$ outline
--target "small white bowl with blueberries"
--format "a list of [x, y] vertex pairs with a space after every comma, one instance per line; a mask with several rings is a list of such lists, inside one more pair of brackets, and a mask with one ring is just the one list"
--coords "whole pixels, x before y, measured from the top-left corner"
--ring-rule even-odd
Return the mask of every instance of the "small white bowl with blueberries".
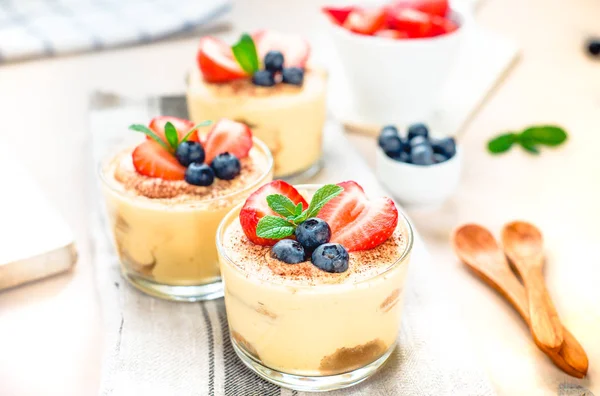
[[431, 135], [427, 126], [421, 122], [409, 126], [404, 136], [393, 124], [383, 127], [378, 137], [378, 147], [376, 157], [376, 172], [380, 181], [401, 203], [411, 206], [431, 206], [440, 205], [452, 195], [458, 186], [461, 172], [461, 154], [460, 149], [456, 144], [455, 139], [451, 137], [436, 138]]

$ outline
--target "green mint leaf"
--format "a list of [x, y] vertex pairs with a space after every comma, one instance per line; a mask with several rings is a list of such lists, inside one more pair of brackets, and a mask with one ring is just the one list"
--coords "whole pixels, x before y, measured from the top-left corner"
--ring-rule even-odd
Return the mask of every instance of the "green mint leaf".
[[197, 130], [198, 128], [210, 125], [212, 124], [212, 121], [208, 120], [207, 120], [195, 125], [192, 129], [189, 130], [185, 136], [181, 139], [180, 143], [183, 142], [187, 141], [193, 132]]
[[165, 132], [165, 136], [168, 142], [172, 149], [172, 150], [176, 150], [179, 142], [178, 141], [178, 134], [176, 129], [172, 123], [171, 122], [167, 122], [164, 128]]
[[293, 223], [296, 225], [298, 225], [307, 220], [308, 216], [308, 209], [299, 215], [298, 215], [293, 218]]
[[232, 46], [232, 51], [238, 63], [245, 72], [249, 74], [253, 74], [255, 72], [259, 69], [259, 61], [255, 44], [251, 36], [245, 33], [243, 34], [238, 42]]
[[295, 225], [284, 219], [280, 217], [272, 216], [265, 216], [258, 221], [256, 232], [257, 236], [262, 238], [275, 239], [281, 239], [293, 235], [295, 230]]
[[171, 151], [168, 145], [153, 131], [144, 125], [138, 124], [134, 124], [129, 126], [129, 129], [134, 131], [143, 133], [151, 138], [156, 142], [161, 145], [164, 149], [170, 152]]
[[295, 216], [295, 206], [293, 202], [287, 197], [280, 194], [273, 194], [268, 196], [267, 196], [266, 200], [270, 208], [277, 213], [284, 217]]
[[295, 217], [297, 217], [301, 215], [303, 211], [303, 207], [302, 203], [298, 203], [295, 209]]
[[518, 139], [518, 135], [514, 133], [506, 133], [508, 134], [503, 134], [496, 137], [489, 141], [487, 146], [490, 153], [495, 154], [503, 153], [509, 150], [512, 146]]
[[528, 135], [523, 133], [519, 135], [518, 142], [521, 147], [529, 153], [538, 155], [540, 152], [536, 145], [536, 142]]
[[343, 187], [336, 185], [331, 184], [327, 184], [317, 190], [313, 196], [309, 206], [305, 213], [305, 219], [315, 217], [325, 204], [337, 196], [343, 191]]
[[534, 126], [526, 129], [522, 132], [522, 136], [524, 136], [534, 142], [540, 144], [553, 147], [560, 145], [566, 141], [568, 136], [565, 130], [557, 126]]

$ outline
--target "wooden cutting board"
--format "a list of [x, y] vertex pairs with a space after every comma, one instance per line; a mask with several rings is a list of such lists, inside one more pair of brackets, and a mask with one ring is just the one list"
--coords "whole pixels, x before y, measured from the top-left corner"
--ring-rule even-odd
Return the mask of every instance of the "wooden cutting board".
[[33, 179], [12, 154], [11, 149], [4, 145], [0, 147], [0, 216], [0, 290], [13, 287], [69, 270], [75, 264], [77, 256], [72, 231], [48, 201]]

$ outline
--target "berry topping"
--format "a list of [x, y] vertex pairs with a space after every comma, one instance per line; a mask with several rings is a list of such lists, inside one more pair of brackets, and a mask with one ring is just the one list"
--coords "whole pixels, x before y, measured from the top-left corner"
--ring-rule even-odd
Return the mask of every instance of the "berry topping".
[[345, 28], [353, 32], [366, 35], [371, 35], [385, 27], [386, 21], [386, 12], [382, 9], [364, 9], [356, 8], [347, 17], [343, 25]]
[[276, 50], [272, 50], [267, 53], [264, 58], [264, 66], [266, 70], [272, 72], [272, 73], [279, 72], [283, 69], [284, 61], [284, 57], [281, 52]]
[[[169, 116], [159, 116], [152, 119], [149, 124], [148, 127], [158, 135], [163, 141], [167, 142], [165, 134], [165, 127], [168, 121], [176, 128], [179, 141], [183, 139], [194, 126], [194, 123], [188, 120], [178, 118]], [[187, 140], [199, 142], [198, 132], [194, 130]], [[146, 139], [152, 139], [149, 135]]]
[[387, 240], [395, 230], [398, 220], [398, 212], [394, 203], [391, 199], [384, 197], [369, 201], [362, 188], [356, 183], [352, 181], [337, 184], [344, 189], [342, 193], [327, 203], [319, 212], [318, 217], [324, 220], [329, 224], [332, 233], [331, 242], [342, 244], [349, 251], [367, 250], [378, 246]]
[[258, 86], [269, 87], [274, 86], [276, 83], [275, 79], [275, 75], [271, 72], [267, 70], [259, 70], [254, 73], [252, 77], [252, 83]]
[[198, 66], [204, 78], [207, 82], [216, 83], [226, 82], [237, 79], [248, 76], [236, 60], [232, 51], [231, 47], [224, 42], [216, 38], [207, 36], [201, 39], [197, 57]]
[[132, 155], [133, 165], [138, 173], [149, 177], [153, 177], [168, 180], [183, 180], [187, 169], [179, 163], [175, 156], [165, 149], [159, 144], [152, 140], [146, 140], [134, 149]]
[[448, 158], [453, 157], [456, 153], [456, 144], [454, 138], [450, 137], [445, 137], [447, 138], [432, 140], [431, 142], [434, 152], [434, 153], [441, 154]]
[[216, 123], [208, 134], [204, 143], [204, 147], [206, 155], [205, 162], [210, 164], [214, 158], [220, 153], [229, 152], [239, 159], [245, 158], [248, 154], [253, 144], [251, 131], [246, 124], [226, 119], [221, 119]]
[[295, 231], [296, 240], [306, 249], [310, 251], [323, 244], [329, 242], [331, 235], [331, 231], [329, 225], [323, 220], [319, 218], [310, 218], [298, 225]]
[[342, 7], [338, 8], [332, 7], [325, 7], [321, 9], [325, 14], [329, 16], [330, 20], [334, 23], [338, 25], [343, 25], [349, 14], [353, 11], [355, 7], [350, 6], [346, 7]]
[[281, 180], [277, 180], [261, 187], [248, 198], [242, 208], [239, 217], [241, 225], [245, 234], [253, 243], [265, 246], [270, 246], [276, 243], [277, 239], [257, 237], [257, 226], [260, 220], [266, 216], [277, 216], [278, 214], [268, 205], [267, 198], [270, 195], [280, 195], [290, 200], [294, 206], [300, 204], [300, 210], [308, 209], [308, 203], [293, 186]]
[[331, 273], [340, 273], [348, 270], [349, 256], [348, 251], [343, 246], [338, 243], [326, 243], [316, 248], [311, 257], [311, 262], [321, 270]]
[[426, 125], [422, 123], [417, 123], [409, 126], [408, 131], [408, 139], [411, 140], [415, 137], [418, 136], [422, 136], [428, 139], [429, 131]]
[[215, 175], [213, 171], [208, 165], [199, 163], [192, 163], [185, 172], [185, 181], [190, 184], [198, 186], [209, 186], [213, 183]]
[[285, 60], [284, 67], [299, 67], [304, 68], [308, 59], [310, 52], [310, 47], [307, 41], [299, 35], [290, 35], [267, 30], [262, 30], [253, 34], [253, 38], [260, 58], [263, 59], [269, 51], [278, 51], [282, 53]]
[[388, 156], [396, 156], [404, 151], [404, 144], [401, 138], [399, 137], [397, 132], [392, 129], [384, 129], [380, 135], [378, 139], [378, 144]]
[[288, 264], [295, 264], [300, 263], [305, 261], [305, 254], [303, 246], [299, 242], [289, 239], [284, 239], [279, 241], [272, 247], [271, 252], [271, 257], [272, 257]]
[[433, 150], [429, 144], [419, 144], [412, 147], [411, 154], [411, 163], [418, 165], [431, 165], [435, 163], [433, 156]]
[[411, 147], [415, 147], [419, 145], [430, 145], [430, 143], [428, 139], [426, 137], [422, 136], [416, 136], [410, 140], [409, 143]]
[[600, 38], [593, 38], [588, 40], [587, 45], [587, 50], [590, 55], [595, 57], [600, 56]]
[[184, 166], [188, 166], [194, 162], [199, 163], [203, 163], [205, 158], [205, 152], [201, 144], [197, 142], [193, 141], [184, 141], [178, 145], [175, 153], [176, 157], [180, 164]]
[[211, 163], [211, 167], [213, 170], [216, 177], [223, 180], [231, 180], [240, 174], [241, 169], [241, 165], [239, 160], [233, 155], [228, 152], [219, 154], [215, 157]]
[[283, 69], [282, 75], [282, 82], [288, 84], [301, 86], [303, 84], [304, 74], [304, 70], [298, 67], [290, 67]]

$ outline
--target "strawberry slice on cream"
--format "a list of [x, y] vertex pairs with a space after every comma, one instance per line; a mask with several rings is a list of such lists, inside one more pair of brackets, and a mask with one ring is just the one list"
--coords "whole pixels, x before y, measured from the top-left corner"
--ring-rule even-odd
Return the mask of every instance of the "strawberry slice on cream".
[[199, 49], [197, 55], [197, 60], [198, 66], [201, 71], [204, 78], [207, 82], [216, 83], [222, 83], [237, 79], [248, 77], [248, 75], [241, 67], [236, 60], [230, 46], [224, 42], [214, 37], [206, 36], [201, 39]]

